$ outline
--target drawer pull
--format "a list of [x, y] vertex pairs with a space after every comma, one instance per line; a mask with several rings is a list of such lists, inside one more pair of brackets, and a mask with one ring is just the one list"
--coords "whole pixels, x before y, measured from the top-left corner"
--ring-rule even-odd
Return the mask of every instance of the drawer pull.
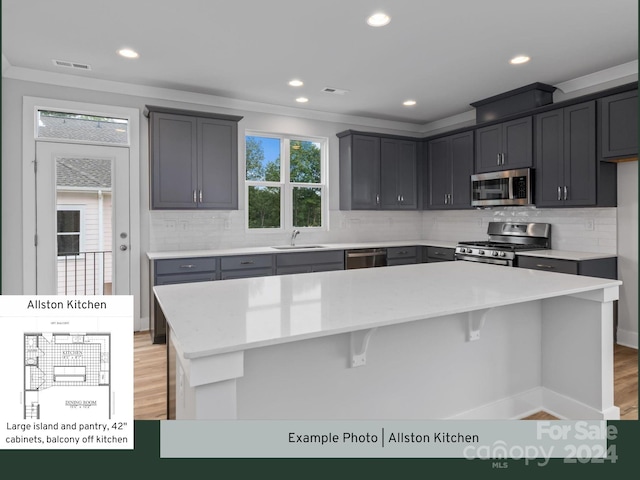
[[551, 265], [541, 264], [536, 264], [536, 267], [540, 268], [549, 269], [555, 269], [555, 267]]
[[189, 268], [187, 269], [195, 268], [195, 265], [191, 264], [184, 264], [179, 266], [181, 267], [179, 268]]
[[402, 251], [397, 252], [398, 255], [403, 255], [408, 253], [409, 252], [404, 250]]
[[440, 256], [444, 256], [445, 254], [443, 252], [435, 251], [431, 253], [435, 254], [433, 255]]
[[241, 261], [240, 264], [243, 265], [249, 265], [254, 264], [254, 261]]

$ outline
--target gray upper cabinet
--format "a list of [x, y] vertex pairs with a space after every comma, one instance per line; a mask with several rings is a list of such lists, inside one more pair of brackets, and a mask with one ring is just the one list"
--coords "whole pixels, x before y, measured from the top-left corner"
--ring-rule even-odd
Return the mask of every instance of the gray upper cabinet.
[[238, 209], [238, 198], [237, 123], [242, 117], [195, 112], [148, 106], [150, 123], [151, 197], [151, 209]]
[[584, 103], [536, 115], [536, 198], [535, 203], [539, 206], [580, 206], [597, 205], [597, 170], [595, 145], [596, 127], [596, 115], [595, 102]]
[[637, 90], [636, 90], [605, 97], [599, 100], [599, 105], [601, 116], [601, 158], [607, 160], [628, 157], [637, 157], [638, 151], [638, 117]]
[[339, 141], [340, 171], [340, 210], [365, 210], [378, 209], [380, 204], [380, 138], [372, 136], [355, 134], [340, 137]]
[[417, 143], [409, 139], [395, 138], [348, 131], [338, 134], [340, 146], [340, 210], [375, 210], [382, 209], [397, 210], [417, 208]]
[[480, 173], [503, 170], [531, 167], [533, 162], [532, 145], [533, 140], [532, 127], [532, 117], [529, 116], [502, 123], [476, 129], [476, 143], [475, 172]]
[[380, 165], [381, 170], [380, 179], [380, 208], [392, 210], [413, 209], [417, 209], [417, 145], [415, 141], [411, 141], [386, 138], [381, 138]]
[[458, 209], [471, 207], [470, 194], [471, 189], [470, 178], [473, 172], [474, 147], [473, 142], [473, 131], [469, 131], [458, 134], [429, 141], [427, 145], [427, 165], [424, 206], [428, 209]]

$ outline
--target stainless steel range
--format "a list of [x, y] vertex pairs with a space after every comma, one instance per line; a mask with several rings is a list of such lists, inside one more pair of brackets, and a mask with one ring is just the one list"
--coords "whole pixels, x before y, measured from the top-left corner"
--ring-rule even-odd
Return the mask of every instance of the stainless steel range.
[[528, 250], [549, 249], [550, 243], [551, 225], [544, 223], [522, 223], [500, 222], [490, 222], [487, 231], [489, 236], [488, 240], [458, 242], [455, 252], [455, 260], [461, 260], [488, 263], [510, 266], [514, 266], [516, 258], [516, 252]]

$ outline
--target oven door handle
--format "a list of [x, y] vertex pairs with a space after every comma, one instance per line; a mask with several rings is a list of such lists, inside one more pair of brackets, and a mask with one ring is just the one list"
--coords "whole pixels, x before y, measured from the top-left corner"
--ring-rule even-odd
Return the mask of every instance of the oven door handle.
[[455, 254], [455, 260], [466, 261], [470, 261], [478, 263], [486, 263], [499, 265], [506, 266], [510, 266], [511, 264], [510, 260], [504, 259], [500, 259], [485, 257], [477, 257], [459, 254]]

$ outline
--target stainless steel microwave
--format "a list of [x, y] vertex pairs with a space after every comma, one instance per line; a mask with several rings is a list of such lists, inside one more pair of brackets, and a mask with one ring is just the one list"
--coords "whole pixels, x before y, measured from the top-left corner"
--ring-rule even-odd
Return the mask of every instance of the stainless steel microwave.
[[533, 170], [529, 168], [524, 169], [510, 170], [471, 175], [471, 200], [472, 206], [484, 207], [489, 206], [524, 206], [533, 204]]

